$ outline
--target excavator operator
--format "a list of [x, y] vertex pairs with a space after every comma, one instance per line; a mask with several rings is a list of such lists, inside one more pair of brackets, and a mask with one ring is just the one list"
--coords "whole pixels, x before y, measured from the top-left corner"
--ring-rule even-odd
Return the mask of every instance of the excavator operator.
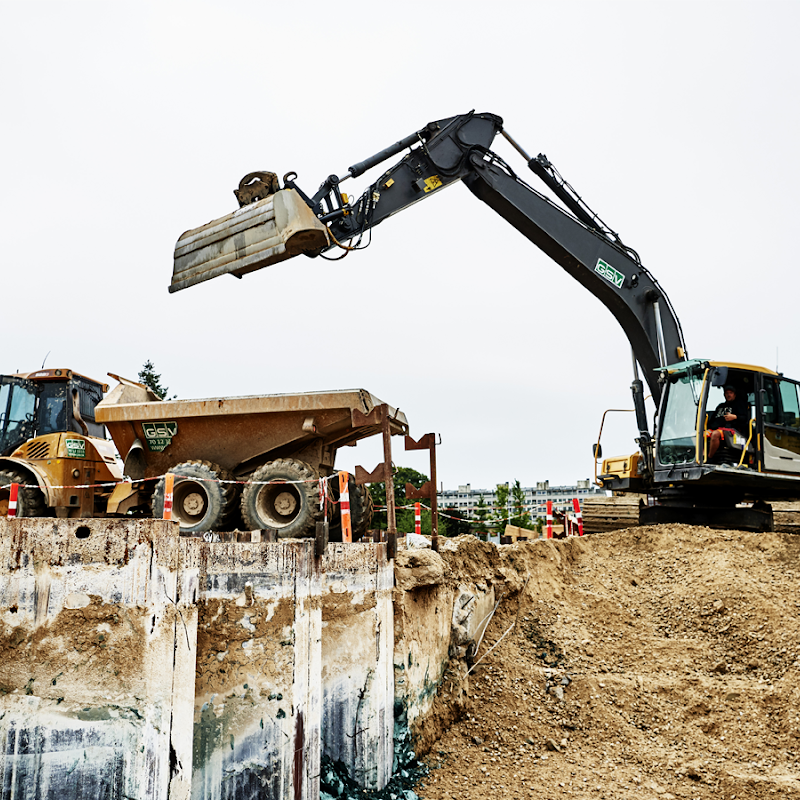
[[724, 387], [724, 401], [718, 405], [709, 419], [708, 425], [709, 429], [705, 434], [710, 438], [708, 454], [708, 460], [712, 459], [718, 450], [724, 438], [725, 429], [738, 432], [745, 436], [748, 435], [749, 412], [746, 400], [738, 398], [736, 387], [728, 383]]

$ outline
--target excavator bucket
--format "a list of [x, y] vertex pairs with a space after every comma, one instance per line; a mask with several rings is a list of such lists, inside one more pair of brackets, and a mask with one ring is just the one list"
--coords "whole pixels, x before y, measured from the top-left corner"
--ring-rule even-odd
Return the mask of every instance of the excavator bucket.
[[224, 274], [232, 274], [238, 277], [305, 252], [318, 251], [329, 244], [327, 228], [319, 221], [297, 192], [291, 189], [284, 189], [211, 222], [182, 234], [175, 247], [173, 276], [169, 289], [171, 293]]

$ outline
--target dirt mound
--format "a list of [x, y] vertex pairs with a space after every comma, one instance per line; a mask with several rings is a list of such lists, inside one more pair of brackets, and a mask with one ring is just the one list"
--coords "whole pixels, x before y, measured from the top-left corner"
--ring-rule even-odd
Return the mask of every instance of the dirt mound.
[[459, 717], [425, 756], [431, 772], [416, 788], [423, 800], [486, 798], [702, 798], [706, 799], [800, 797], [800, 624], [797, 580], [800, 575], [800, 538], [786, 534], [755, 534], [677, 525], [639, 528], [561, 541], [544, 541], [493, 548], [466, 536], [442, 549], [448, 579], [482, 576], [494, 582], [501, 601], [462, 688]]

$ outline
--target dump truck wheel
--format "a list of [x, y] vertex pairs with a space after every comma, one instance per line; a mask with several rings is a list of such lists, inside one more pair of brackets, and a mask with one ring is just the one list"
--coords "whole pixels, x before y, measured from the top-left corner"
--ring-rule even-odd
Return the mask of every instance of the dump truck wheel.
[[292, 459], [277, 459], [262, 466], [249, 477], [251, 481], [242, 492], [241, 506], [242, 516], [246, 527], [251, 530], [263, 529], [275, 531], [280, 538], [302, 538], [315, 536], [316, 522], [323, 517], [319, 508], [318, 475], [307, 463]]
[[[18, 491], [16, 517], [41, 517], [50, 515], [42, 491], [37, 487], [29, 487]], [[22, 485], [31, 484], [32, 480], [22, 473], [12, 470], [1, 470], [0, 475], [0, 487], [4, 487], [8, 484], [15, 483]], [[0, 488], [0, 517], [7, 517], [10, 497], [10, 485], [6, 488]]]
[[[174, 482], [172, 519], [179, 523], [180, 531], [184, 533], [195, 533], [223, 529], [235, 498], [235, 485], [219, 481], [228, 480], [227, 474], [217, 465], [204, 461], [188, 461], [174, 466], [168, 471], [176, 475]], [[157, 482], [151, 504], [154, 519], [163, 517], [165, 481], [164, 477]]]
[[[355, 485], [355, 477], [351, 475], [349, 481], [349, 491], [353, 540], [361, 539], [370, 527], [374, 511], [373, 501], [366, 485]], [[335, 505], [330, 516], [329, 541], [342, 542], [342, 537], [341, 517], [339, 505]], [[330, 482], [334, 501], [338, 504], [339, 496], [338, 479]]]

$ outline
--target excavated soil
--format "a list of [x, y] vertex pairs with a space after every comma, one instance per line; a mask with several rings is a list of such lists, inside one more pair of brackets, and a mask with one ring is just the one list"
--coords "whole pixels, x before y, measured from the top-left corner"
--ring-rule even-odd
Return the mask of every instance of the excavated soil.
[[755, 534], [677, 525], [639, 528], [566, 540], [516, 544], [498, 548], [464, 536], [442, 549], [449, 580], [493, 580], [502, 598], [468, 674], [454, 667], [436, 702], [454, 718], [436, 741], [420, 739], [418, 748], [431, 771], [415, 788], [422, 800], [505, 798], [627, 798], [667, 800], [800, 797], [800, 626], [797, 585], [800, 574], [800, 537], [784, 534]]

